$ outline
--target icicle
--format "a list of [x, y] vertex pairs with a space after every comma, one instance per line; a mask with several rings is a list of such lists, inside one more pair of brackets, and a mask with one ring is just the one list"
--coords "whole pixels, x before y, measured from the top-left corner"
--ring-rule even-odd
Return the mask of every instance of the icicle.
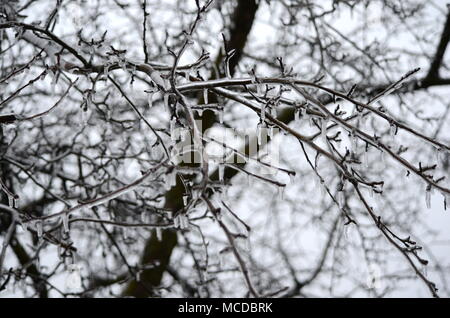
[[34, 264], [36, 268], [40, 273], [41, 271], [41, 264], [39, 255], [37, 255], [35, 259]]
[[218, 166], [219, 174], [219, 181], [222, 182], [223, 182], [224, 178], [224, 172], [225, 166], [224, 164], [220, 164], [220, 162]]
[[8, 204], [10, 208], [14, 208], [14, 197], [12, 195], [8, 195]]
[[219, 211], [216, 213], [216, 219], [219, 221], [223, 220], [222, 219], [223, 214], [221, 213], [223, 212]]
[[393, 138], [396, 135], [397, 127], [394, 123], [391, 123], [390, 126], [390, 134]]
[[177, 137], [176, 139], [176, 118], [174, 117], [173, 116], [170, 123], [170, 127], [171, 139], [172, 141], [176, 141]]
[[432, 208], [431, 207], [431, 186], [428, 186], [426, 189], [426, 194], [425, 198], [427, 210], [428, 209]]
[[56, 92], [57, 75], [57, 74], [52, 72], [53, 76], [51, 82], [51, 93], [53, 96]]
[[325, 198], [326, 194], [327, 194], [325, 184], [323, 179], [320, 180], [320, 185], [321, 197], [324, 198]]
[[130, 232], [128, 227], [126, 226], [122, 228], [122, 231], [123, 239], [125, 242], [128, 241], [128, 240], [130, 236]]
[[262, 169], [262, 174], [271, 175], [269, 176], [275, 177], [278, 173], [278, 169], [275, 168], [271, 163], [272, 162], [266, 162], [270, 165], [268, 166], [260, 166], [261, 171]]
[[375, 191], [375, 187], [373, 185], [370, 189], [370, 197], [373, 198], [374, 196]]
[[386, 162], [385, 158], [385, 154], [383, 150], [380, 150], [380, 160], [383, 164], [384, 163]]
[[89, 109], [92, 107], [93, 99], [92, 93], [89, 91], [85, 94], [85, 98], [86, 108]]
[[344, 191], [338, 191], [338, 204], [340, 208], [343, 208], [345, 205], [345, 196]]
[[179, 228], [180, 226], [180, 219], [178, 214], [176, 217], [175, 216], [173, 220], [174, 226], [175, 228]]
[[221, 110], [218, 110], [219, 114], [219, 123], [222, 124], [223, 124], [224, 118], [224, 113], [223, 109], [219, 109]]
[[65, 212], [62, 216], [63, 230], [66, 233], [70, 232], [69, 231], [69, 217]]
[[427, 266], [426, 265], [422, 265], [422, 273], [424, 277], [427, 277]]
[[180, 214], [174, 218], [174, 224], [175, 228], [178, 228], [182, 230], [188, 228], [189, 224], [187, 216], [184, 214]]
[[106, 120], [109, 121], [111, 120], [112, 114], [111, 114], [112, 112], [110, 108], [109, 107], [106, 111]]
[[224, 251], [220, 251], [218, 255], [218, 261], [219, 265], [218, 263], [220, 269], [221, 269], [225, 268], [226, 262], [227, 259]]
[[256, 84], [257, 91], [257, 95], [261, 96], [263, 93], [263, 84]]
[[60, 260], [60, 261], [64, 262], [64, 250], [61, 245], [58, 245], [57, 247], [57, 251], [58, 257]]
[[203, 89], [203, 92], [204, 104], [208, 104], [208, 89]]
[[167, 181], [166, 181], [170, 187], [172, 187], [176, 185], [176, 177], [177, 175], [175, 171], [173, 171], [166, 176], [167, 177]]
[[267, 135], [271, 140], [273, 137], [273, 126], [268, 126], [267, 131]]
[[284, 198], [284, 194], [285, 186], [278, 186], [277, 189], [278, 199], [283, 200]]
[[89, 117], [88, 110], [82, 110], [81, 115], [82, 118], [81, 119], [82, 125], [85, 126], [88, 124]]
[[263, 131], [265, 127], [264, 127], [262, 123], [259, 123], [257, 126], [257, 142], [259, 146], [262, 144], [263, 135]]
[[197, 108], [197, 111], [196, 109], [198, 116], [200, 116], [201, 117], [203, 113], [203, 108]]
[[357, 152], [357, 137], [355, 132], [352, 132], [351, 138], [351, 142], [352, 152], [355, 153]]
[[443, 191], [441, 191], [441, 194], [443, 197], [444, 210], [448, 210], [447, 209], [448, 199], [447, 201], [448, 194]]
[[362, 155], [362, 159], [364, 168], [368, 168], [369, 167], [368, 160], [368, 154], [366, 149], [365, 151], [363, 151]]
[[81, 289], [82, 288], [81, 273], [80, 266], [76, 264], [71, 264], [67, 266], [67, 275], [65, 283], [67, 289], [73, 291], [77, 291]]
[[314, 177], [312, 179], [312, 190], [314, 191], [319, 189], [320, 181], [318, 178]]
[[240, 244], [238, 245], [241, 250], [245, 253], [251, 252], [250, 251], [250, 245], [249, 238], [247, 237], [240, 236], [238, 241]]
[[227, 79], [231, 79], [231, 75], [230, 70], [229, 63], [225, 63], [225, 75]]
[[126, 73], [127, 71], [127, 67], [126, 69], [127, 64], [125, 60], [123, 58], [119, 58], [118, 64], [120, 68], [122, 68]]
[[322, 138], [326, 143], [327, 141], [327, 121], [326, 119], [322, 119], [321, 122], [321, 132]]
[[157, 227], [156, 230], [156, 234], [157, 240], [161, 242], [162, 240], [162, 229], [159, 227]]
[[181, 77], [183, 78], [185, 83], [188, 83], [190, 80], [190, 72], [189, 70], [185, 70], [183, 73], [185, 74]]
[[277, 110], [274, 104], [270, 109], [271, 115], [272, 117], [277, 118]]
[[29, 231], [29, 227], [30, 225], [29, 223], [25, 223], [21, 222], [19, 223], [23, 231], [25, 232]]
[[148, 92], [148, 102], [149, 108], [152, 108], [153, 104], [153, 98], [154, 92]]
[[164, 99], [164, 105], [166, 109], [166, 111], [170, 113], [169, 97], [169, 94], [164, 94], [163, 101]]
[[299, 121], [300, 117], [300, 111], [297, 107], [294, 111], [294, 119], [297, 123]]
[[293, 174], [289, 174], [290, 182], [290, 184], [294, 184], [296, 175], [295, 173], [291, 173]]
[[185, 142], [188, 134], [189, 134], [189, 131], [181, 130], [180, 133], [180, 137], [182, 142]]
[[38, 220], [37, 220], [35, 224], [36, 228], [37, 236], [40, 240], [43, 236], [43, 226], [42, 221]]
[[183, 196], [183, 203], [185, 207], [188, 205], [189, 197], [189, 195], [185, 194]]
[[343, 232], [344, 239], [348, 242], [349, 240], [350, 229], [349, 225], [344, 225]]
[[188, 215], [183, 214], [182, 217], [181, 224], [182, 222], [182, 229], [188, 229], [189, 227], [189, 220], [187, 216]]
[[108, 64], [106, 64], [104, 68], [104, 75], [106, 78], [109, 77], [110, 71], [109, 72], [110, 65]]
[[141, 272], [139, 269], [136, 273], [136, 281], [139, 282], [141, 281]]
[[261, 112], [260, 114], [261, 122], [265, 122], [265, 115], [266, 109], [266, 105], [267, 104], [263, 103], [261, 105]]
[[147, 224], [145, 223], [149, 223], [149, 215], [147, 211], [142, 211], [140, 217], [141, 215], [141, 222]]
[[435, 148], [436, 161], [439, 163], [440, 161], [442, 149], [440, 148]]

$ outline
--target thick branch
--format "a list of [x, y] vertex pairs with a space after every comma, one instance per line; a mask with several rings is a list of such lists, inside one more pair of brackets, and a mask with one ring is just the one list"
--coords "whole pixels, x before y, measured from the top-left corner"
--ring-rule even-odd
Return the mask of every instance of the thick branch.
[[426, 85], [428, 83], [434, 83], [441, 79], [439, 75], [439, 70], [442, 64], [443, 58], [446, 51], [447, 46], [450, 39], [450, 9], [449, 9], [443, 31], [442, 32], [441, 38], [439, 43], [433, 60], [431, 66], [425, 79], [424, 80], [422, 85]]

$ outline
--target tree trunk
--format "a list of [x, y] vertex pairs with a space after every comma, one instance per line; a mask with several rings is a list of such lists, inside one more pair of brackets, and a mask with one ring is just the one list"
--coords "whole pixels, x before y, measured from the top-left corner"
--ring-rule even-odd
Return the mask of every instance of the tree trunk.
[[[167, 268], [173, 250], [177, 244], [177, 233], [173, 230], [164, 230], [161, 241], [158, 240], [155, 234], [152, 234], [150, 238], [146, 243], [141, 260], [141, 264], [147, 264], [156, 262], [160, 265], [142, 272], [140, 283], [134, 280], [125, 288], [123, 296], [144, 297], [152, 296], [152, 288], [160, 285], [163, 275]], [[232, 24], [230, 27], [230, 37], [225, 46], [230, 50], [235, 48], [236, 52], [229, 62], [230, 73], [234, 74], [237, 65], [241, 57], [254, 21], [258, 5], [255, 0], [238, 0], [232, 19]], [[182, 197], [185, 189], [179, 179], [177, 184], [165, 194], [165, 207], [175, 212], [181, 210], [183, 207]], [[203, 130], [212, 127], [217, 120], [213, 112], [205, 111], [202, 118]], [[218, 66], [223, 58], [222, 53], [219, 53], [215, 61]]]

